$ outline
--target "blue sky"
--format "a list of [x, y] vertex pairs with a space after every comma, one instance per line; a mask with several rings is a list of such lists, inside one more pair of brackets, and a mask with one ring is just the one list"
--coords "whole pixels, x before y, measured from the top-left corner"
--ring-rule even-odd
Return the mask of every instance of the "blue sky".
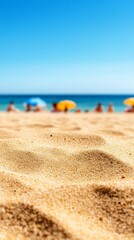
[[0, 7], [0, 93], [134, 93], [134, 88], [134, 2], [133, 0], [0, 0]]

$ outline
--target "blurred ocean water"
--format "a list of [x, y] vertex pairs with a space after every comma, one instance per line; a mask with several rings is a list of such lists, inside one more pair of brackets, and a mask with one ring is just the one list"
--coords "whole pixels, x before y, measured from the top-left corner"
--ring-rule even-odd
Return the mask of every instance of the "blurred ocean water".
[[131, 95], [71, 95], [73, 94], [67, 95], [68, 94], [65, 95], [0, 95], [0, 111], [5, 111], [9, 102], [12, 101], [14, 101], [16, 107], [20, 109], [20, 110], [24, 110], [25, 109], [24, 104], [27, 99], [31, 97], [39, 97], [46, 101], [47, 105], [47, 107], [50, 111], [52, 108], [52, 103], [54, 102], [58, 102], [58, 101], [67, 99], [75, 101], [77, 104], [77, 108], [80, 108], [83, 112], [85, 109], [89, 109], [91, 112], [93, 109], [97, 104], [98, 103], [102, 103], [104, 107], [105, 111], [110, 102], [111, 103], [114, 105], [116, 111], [119, 112], [123, 112], [126, 107], [123, 103], [124, 100], [129, 97], [134, 97]]

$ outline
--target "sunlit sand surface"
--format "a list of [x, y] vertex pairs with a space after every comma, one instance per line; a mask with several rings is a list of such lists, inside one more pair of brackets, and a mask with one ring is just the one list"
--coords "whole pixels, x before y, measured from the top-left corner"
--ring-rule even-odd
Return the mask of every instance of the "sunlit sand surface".
[[79, 240], [134, 239], [134, 114], [73, 114], [25, 113], [13, 114], [1, 113], [0, 116], [0, 219], [0, 239], [11, 239], [15, 240], [32, 239], [38, 240], [39, 239], [57, 240], [66, 239]]

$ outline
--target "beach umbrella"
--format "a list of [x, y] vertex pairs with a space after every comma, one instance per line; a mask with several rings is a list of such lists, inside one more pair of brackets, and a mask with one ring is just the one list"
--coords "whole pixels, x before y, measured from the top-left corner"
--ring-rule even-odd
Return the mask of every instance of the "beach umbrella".
[[133, 98], [129, 98], [124, 101], [124, 104], [128, 106], [134, 106], [134, 96]]
[[29, 105], [34, 107], [39, 106], [46, 107], [46, 102], [40, 98], [29, 98], [31, 99], [27, 99], [25, 103]]
[[72, 109], [76, 107], [76, 103], [70, 100], [62, 100], [64, 101], [60, 101], [57, 105], [57, 108], [62, 111], [68, 110]]

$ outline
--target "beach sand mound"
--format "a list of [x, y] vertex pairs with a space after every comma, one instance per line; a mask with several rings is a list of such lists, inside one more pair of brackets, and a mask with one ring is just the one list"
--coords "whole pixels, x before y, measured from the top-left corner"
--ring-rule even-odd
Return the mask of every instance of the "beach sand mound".
[[117, 188], [111, 187], [100, 186], [94, 189], [95, 199], [95, 204], [96, 216], [100, 214], [99, 218], [108, 229], [110, 230], [114, 229], [118, 234], [134, 234], [134, 189], [128, 188], [122, 190]]
[[133, 148], [134, 144], [133, 127], [134, 115], [120, 114], [58, 114], [40, 113], [42, 114], [29, 113], [11, 114], [1, 113], [0, 148], [0, 239], [48, 239], [63, 240], [61, 239], [96, 240], [130, 240], [134, 239], [134, 152]]
[[71, 133], [73, 134], [62, 133], [58, 134], [56, 133], [48, 134], [44, 133], [46, 134], [41, 135], [42, 140], [43, 140], [47, 142], [51, 145], [63, 147], [67, 147], [78, 148], [78, 145], [81, 148], [87, 148], [95, 146], [100, 146], [104, 144], [105, 144], [105, 140], [101, 137], [97, 135], [83, 134]]
[[47, 199], [48, 208], [55, 211], [60, 208], [62, 212], [68, 216], [68, 214], [74, 223], [77, 218], [76, 224], [81, 227], [81, 229], [87, 233], [87, 238], [92, 239], [92, 231], [95, 231], [95, 229], [100, 229], [99, 232], [106, 233], [103, 235], [107, 235], [109, 231], [111, 233], [108, 239], [118, 237], [122, 236], [122, 239], [134, 238], [134, 220], [133, 216], [134, 210], [134, 190], [132, 186], [124, 186], [118, 187], [115, 183], [111, 185], [107, 183], [103, 184], [93, 184], [86, 183], [78, 185], [78, 184], [62, 186], [57, 188], [50, 191], [44, 195], [44, 199]]
[[9, 228], [12, 232], [16, 231], [19, 235], [19, 233], [24, 235], [23, 236], [27, 239], [50, 239], [54, 240], [61, 239], [65, 239], [70, 240], [68, 239], [73, 239], [70, 234], [69, 234], [59, 225], [47, 216], [36, 209], [32, 206], [27, 204], [21, 203], [17, 203], [19, 204], [14, 204], [0, 205], [0, 227], [7, 228]]
[[113, 180], [122, 178], [122, 176], [127, 177], [133, 177], [134, 175], [134, 169], [128, 165], [124, 163], [119, 159], [117, 159], [114, 155], [108, 154], [99, 150], [92, 150], [90, 151], [82, 152], [77, 155], [77, 153], [74, 157], [74, 158], [77, 162], [77, 166], [81, 165], [81, 173], [83, 170], [83, 172], [86, 177], [86, 173], [88, 176], [88, 180], [97, 180], [104, 181], [113, 179]]

